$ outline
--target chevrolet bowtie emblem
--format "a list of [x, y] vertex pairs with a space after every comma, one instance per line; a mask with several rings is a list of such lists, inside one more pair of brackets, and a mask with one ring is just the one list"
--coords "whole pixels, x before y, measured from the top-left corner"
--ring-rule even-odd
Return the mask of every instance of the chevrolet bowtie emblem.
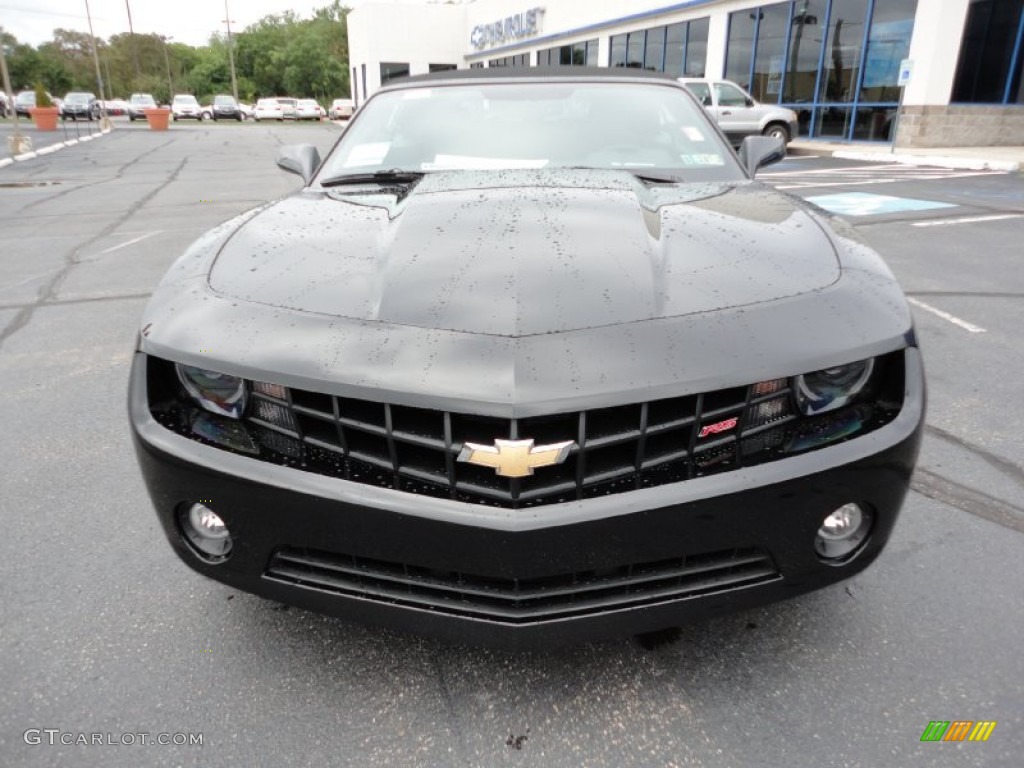
[[510, 440], [496, 439], [494, 446], [465, 442], [457, 461], [495, 468], [497, 475], [514, 478], [529, 476], [533, 474], [535, 468], [559, 464], [565, 460], [575, 443], [571, 441], [539, 446], [535, 446], [533, 439], [519, 440]]

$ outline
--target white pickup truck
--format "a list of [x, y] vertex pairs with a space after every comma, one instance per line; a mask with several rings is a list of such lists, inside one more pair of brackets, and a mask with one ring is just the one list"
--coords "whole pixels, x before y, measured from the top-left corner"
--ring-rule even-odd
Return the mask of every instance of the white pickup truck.
[[762, 104], [753, 99], [747, 92], [734, 82], [722, 79], [690, 78], [679, 78], [680, 82], [690, 91], [715, 119], [723, 132], [734, 146], [739, 146], [747, 135], [763, 135], [781, 138], [788, 144], [799, 132], [797, 115], [793, 110], [773, 105]]

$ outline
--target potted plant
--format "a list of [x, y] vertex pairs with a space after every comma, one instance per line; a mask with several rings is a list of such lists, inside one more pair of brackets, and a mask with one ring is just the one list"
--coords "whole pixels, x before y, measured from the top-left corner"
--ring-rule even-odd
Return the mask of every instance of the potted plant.
[[54, 104], [52, 100], [41, 84], [37, 83], [35, 87], [35, 106], [29, 110], [38, 131], [55, 131], [60, 111]]

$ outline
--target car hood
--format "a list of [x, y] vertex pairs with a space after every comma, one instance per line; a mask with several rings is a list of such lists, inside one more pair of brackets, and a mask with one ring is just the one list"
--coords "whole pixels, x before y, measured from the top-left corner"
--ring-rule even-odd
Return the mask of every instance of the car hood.
[[221, 249], [208, 275], [211, 289], [226, 298], [359, 321], [507, 337], [521, 337], [640, 322], [759, 304], [818, 290], [835, 282], [841, 273], [834, 249], [821, 227], [792, 199], [753, 183], [646, 185], [627, 172], [566, 171], [506, 171], [496, 185], [494, 173], [432, 173], [411, 189], [353, 186], [301, 193], [268, 206], [241, 226]]

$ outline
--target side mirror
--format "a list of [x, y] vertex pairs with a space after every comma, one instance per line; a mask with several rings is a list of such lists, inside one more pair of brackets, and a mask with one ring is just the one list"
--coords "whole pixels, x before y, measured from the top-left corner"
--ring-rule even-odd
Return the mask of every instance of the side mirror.
[[318, 151], [312, 144], [294, 144], [282, 146], [279, 150], [276, 160], [277, 165], [283, 170], [300, 175], [308, 186], [321, 161]]
[[743, 141], [739, 150], [739, 159], [749, 173], [753, 178], [759, 168], [775, 163], [785, 158], [786, 154], [786, 148], [785, 143], [781, 138], [764, 136], [748, 136]]
[[746, 107], [751, 107], [755, 106], [755, 102], [752, 98], [748, 96], [745, 100]]
[[712, 106], [712, 99], [710, 95], [705, 95], [702, 99], [702, 105], [706, 107]]

